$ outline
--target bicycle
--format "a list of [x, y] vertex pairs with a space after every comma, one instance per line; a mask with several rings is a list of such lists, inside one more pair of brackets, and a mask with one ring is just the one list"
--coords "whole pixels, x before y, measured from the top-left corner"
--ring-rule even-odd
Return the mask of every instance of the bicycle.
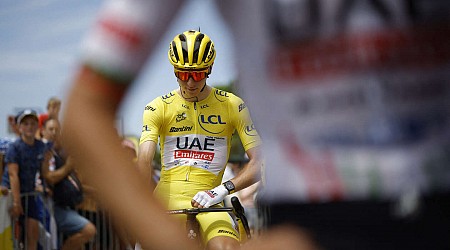
[[235, 215], [238, 226], [239, 224], [240, 240], [241, 244], [247, 240], [251, 239], [251, 234], [247, 219], [245, 215], [245, 211], [237, 197], [232, 197], [231, 200], [232, 207], [221, 207], [199, 208], [192, 208], [182, 209], [168, 210], [167, 213], [171, 215], [182, 214], [187, 215], [186, 228], [187, 237], [191, 240], [196, 241], [196, 244], [202, 245], [199, 235], [199, 224], [196, 217], [199, 213], [210, 212], [231, 212]]

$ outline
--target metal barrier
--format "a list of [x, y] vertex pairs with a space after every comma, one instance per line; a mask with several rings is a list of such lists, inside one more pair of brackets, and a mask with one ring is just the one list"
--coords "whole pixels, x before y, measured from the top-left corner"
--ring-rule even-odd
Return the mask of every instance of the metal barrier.
[[125, 243], [121, 241], [118, 235], [111, 218], [108, 212], [102, 210], [94, 211], [78, 210], [79, 214], [86, 218], [93, 223], [96, 227], [97, 232], [93, 240], [86, 244], [85, 249], [89, 250], [93, 249], [110, 250], [119, 250], [126, 249]]
[[[108, 212], [96, 206], [87, 209], [79, 210], [77, 212], [93, 223], [96, 227], [97, 232], [94, 238], [83, 247], [84, 250], [124, 250], [129, 249], [123, 239], [127, 238], [126, 233], [121, 226], [115, 226]], [[57, 231], [56, 225], [53, 219], [53, 202], [51, 197], [46, 196], [40, 192], [27, 193], [21, 194], [22, 198], [30, 198], [37, 199], [41, 205], [40, 209], [39, 228], [39, 245], [38, 249], [45, 250], [55, 250], [60, 249], [66, 237]], [[11, 194], [4, 196], [0, 196], [0, 216], [1, 214], [0, 226], [0, 250], [16, 250], [25, 249], [27, 236], [25, 228], [20, 224], [19, 220], [12, 220], [9, 216], [8, 210], [12, 203]], [[261, 223], [256, 223], [253, 233], [257, 237], [262, 227]], [[27, 214], [28, 208], [27, 202], [23, 203], [24, 213]], [[2, 224], [2, 220], [9, 222]], [[261, 213], [259, 213], [259, 219], [261, 219]], [[23, 199], [27, 201], [30, 199]]]
[[26, 249], [28, 237], [28, 233], [25, 226], [29, 219], [27, 215], [30, 208], [29, 203], [31, 199], [35, 201], [37, 205], [36, 209], [39, 211], [39, 220], [38, 218], [39, 226], [39, 242], [38, 244], [40, 249], [56, 249], [56, 246], [52, 246], [51, 242], [51, 238], [55, 236], [50, 233], [50, 221], [53, 210], [51, 203], [48, 203], [48, 199], [44, 197], [38, 192], [34, 192], [28, 193], [21, 194], [21, 199], [25, 202], [22, 204], [24, 211], [24, 215], [20, 221], [18, 218], [12, 219], [13, 245], [13, 249]]
[[[68, 237], [58, 232], [53, 217], [53, 202], [51, 197], [46, 197], [40, 192], [29, 193], [21, 194], [22, 199], [25, 201], [23, 205], [24, 213], [27, 216], [29, 207], [28, 200], [33, 199], [37, 202], [39, 211], [39, 236], [38, 249], [47, 250], [56, 250], [61, 248], [63, 241]], [[126, 244], [121, 241], [114, 227], [112, 220], [107, 211], [100, 210], [94, 211], [77, 210], [80, 214], [92, 222], [96, 226], [97, 232], [93, 240], [86, 244], [83, 249], [88, 250], [126, 250]], [[6, 242], [0, 242], [0, 248], [6, 250], [15, 250], [26, 249], [27, 239], [27, 231], [23, 224], [28, 219], [25, 215], [22, 221], [12, 219], [9, 215], [8, 211], [0, 211], [0, 214], [8, 216], [11, 221], [11, 230], [6, 223], [5, 235], [10, 235], [12, 238], [12, 244], [10, 244], [10, 239], [4, 237], [0, 237], [1, 240]], [[1, 199], [3, 206], [0, 206], [0, 209], [9, 209], [11, 202], [6, 206], [3, 202], [10, 200], [10, 195]], [[0, 232], [1, 236], [5, 232]]]

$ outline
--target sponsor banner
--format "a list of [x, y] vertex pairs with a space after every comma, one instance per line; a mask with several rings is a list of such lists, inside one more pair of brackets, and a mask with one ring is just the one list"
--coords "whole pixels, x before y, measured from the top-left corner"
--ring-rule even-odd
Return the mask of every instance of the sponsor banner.
[[191, 134], [187, 135], [177, 136], [166, 136], [164, 146], [163, 164], [167, 170], [180, 166], [189, 166], [201, 168], [209, 171], [217, 175], [227, 163], [228, 152], [227, 137], [221, 137], [209, 136]]
[[428, 8], [417, 4], [417, 10], [424, 19], [414, 16], [400, 5], [381, 4], [390, 11], [389, 16], [379, 15], [378, 10], [369, 5], [356, 5], [356, 1], [349, 2], [349, 6], [325, 5], [325, 1], [289, 1], [292, 17], [304, 8], [293, 8], [298, 5], [314, 2], [319, 11], [326, 7], [328, 12], [318, 11], [322, 15], [341, 12], [343, 20], [336, 20], [327, 16], [320, 17], [320, 22], [314, 19], [289, 19], [277, 8], [286, 7], [286, 1], [268, 0], [274, 7], [266, 10], [273, 20], [267, 31], [273, 35], [273, 40], [265, 45], [268, 56], [257, 85], [242, 84], [247, 104], [252, 107], [253, 119], [264, 142], [266, 162], [265, 176], [266, 186], [263, 194], [271, 200], [284, 199], [319, 201], [396, 197], [411, 193], [450, 190], [450, 173], [448, 153], [450, 146], [450, 45], [447, 34], [450, 28], [450, 18], [431, 13], [439, 9], [450, 10], [450, 3], [427, 1]]

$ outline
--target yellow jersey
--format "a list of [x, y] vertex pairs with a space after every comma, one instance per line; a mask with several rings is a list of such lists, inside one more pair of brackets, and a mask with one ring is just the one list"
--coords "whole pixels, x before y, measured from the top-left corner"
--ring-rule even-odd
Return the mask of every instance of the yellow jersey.
[[150, 140], [159, 143], [161, 150], [161, 162], [162, 166], [161, 179], [173, 181], [188, 181], [200, 183], [212, 188], [220, 184], [224, 170], [228, 160], [233, 132], [237, 132], [246, 151], [251, 148], [260, 145], [261, 141], [253, 123], [248, 109], [242, 99], [231, 93], [214, 88], [213, 87], [207, 98], [198, 102], [187, 101], [175, 90], [166, 95], [156, 98], [146, 106], [143, 115], [143, 125], [140, 143]]

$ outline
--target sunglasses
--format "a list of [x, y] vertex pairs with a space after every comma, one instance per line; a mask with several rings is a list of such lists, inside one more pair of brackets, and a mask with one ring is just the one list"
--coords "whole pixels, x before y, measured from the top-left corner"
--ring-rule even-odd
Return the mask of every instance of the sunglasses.
[[208, 70], [206, 71], [174, 71], [176, 77], [182, 81], [188, 81], [191, 76], [193, 80], [197, 82], [202, 80], [206, 78], [208, 75]]

